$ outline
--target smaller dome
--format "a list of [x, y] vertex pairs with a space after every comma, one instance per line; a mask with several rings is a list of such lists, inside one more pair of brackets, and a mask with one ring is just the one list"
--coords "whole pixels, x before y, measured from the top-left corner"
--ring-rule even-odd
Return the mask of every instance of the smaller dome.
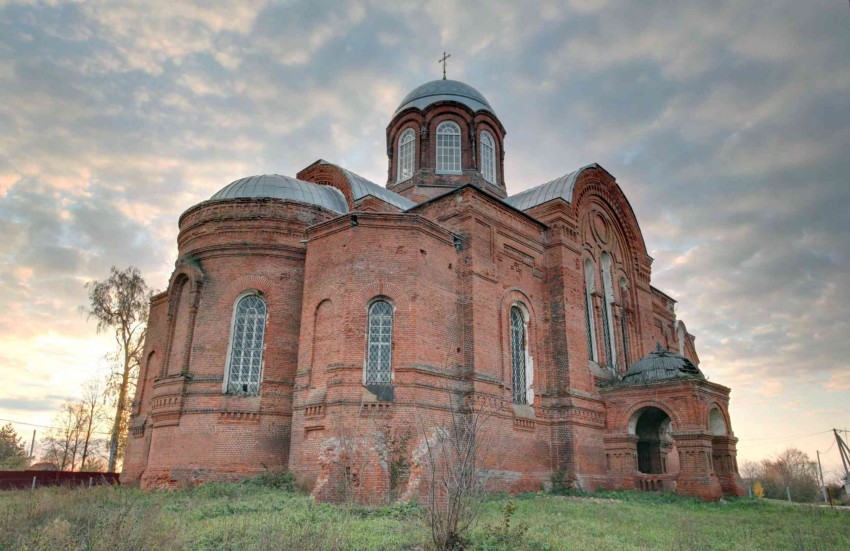
[[419, 86], [409, 93], [403, 100], [395, 112], [396, 114], [407, 108], [413, 107], [423, 109], [432, 104], [441, 101], [455, 101], [467, 106], [474, 111], [485, 110], [495, 115], [494, 111], [483, 95], [471, 86], [462, 82], [453, 80], [435, 80]]
[[703, 373], [689, 359], [674, 353], [667, 351], [658, 343], [655, 350], [632, 365], [621, 382], [625, 384], [640, 384], [681, 378], [700, 379], [705, 379]]
[[348, 207], [345, 197], [340, 191], [333, 187], [316, 184], [281, 175], [260, 175], [243, 178], [235, 181], [226, 186], [212, 196], [210, 200], [224, 200], [242, 198], [269, 198], [286, 199], [318, 206], [339, 213], [348, 213]]

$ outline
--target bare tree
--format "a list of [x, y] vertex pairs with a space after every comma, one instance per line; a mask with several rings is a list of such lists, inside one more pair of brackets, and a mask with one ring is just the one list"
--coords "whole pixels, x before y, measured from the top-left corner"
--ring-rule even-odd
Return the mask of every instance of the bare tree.
[[95, 430], [102, 419], [102, 414], [104, 395], [104, 390], [102, 382], [96, 378], [92, 378], [83, 383], [83, 396], [80, 403], [82, 419], [82, 432], [83, 446], [79, 471], [90, 470], [97, 458], [92, 458], [97, 442], [94, 438]]
[[60, 405], [59, 411], [53, 422], [53, 426], [47, 433], [42, 443], [43, 449], [43, 458], [57, 465], [61, 471], [67, 470], [71, 471], [75, 470], [77, 456], [80, 446], [80, 436], [85, 423], [82, 417], [84, 410], [78, 402], [66, 401]]
[[131, 266], [122, 271], [113, 266], [108, 279], [101, 281], [93, 281], [85, 285], [89, 294], [90, 307], [82, 307], [89, 319], [96, 319], [98, 332], [112, 331], [118, 348], [120, 371], [120, 381], [117, 386], [116, 408], [110, 436], [109, 449], [108, 472], [114, 472], [116, 461], [119, 456], [119, 441], [126, 426], [128, 395], [132, 371], [139, 368], [144, 341], [151, 293], [137, 268]]
[[419, 427], [422, 433], [425, 465], [430, 478], [428, 492], [428, 518], [434, 544], [439, 550], [450, 551], [463, 548], [465, 541], [464, 535], [477, 521], [483, 504], [488, 480], [483, 467], [488, 455], [493, 453], [494, 430], [489, 430], [488, 424], [503, 407], [503, 401], [496, 399], [486, 399], [474, 400], [471, 395], [462, 396], [447, 388], [446, 393], [449, 397], [449, 410], [443, 417], [418, 415]]

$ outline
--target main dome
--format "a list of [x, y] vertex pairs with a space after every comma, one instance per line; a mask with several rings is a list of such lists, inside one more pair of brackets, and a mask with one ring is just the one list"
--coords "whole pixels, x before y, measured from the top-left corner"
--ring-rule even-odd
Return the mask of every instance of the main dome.
[[485, 110], [495, 115], [494, 111], [484, 96], [473, 87], [460, 81], [440, 79], [432, 81], [419, 86], [409, 93], [402, 101], [395, 113], [411, 107], [422, 109], [434, 103], [441, 101], [454, 101], [465, 105], [474, 111]]
[[345, 197], [340, 191], [333, 187], [316, 184], [277, 174], [252, 176], [236, 180], [223, 188], [211, 197], [211, 200], [221, 200], [243, 198], [269, 198], [286, 199], [314, 205], [339, 213], [347, 213], [348, 209]]

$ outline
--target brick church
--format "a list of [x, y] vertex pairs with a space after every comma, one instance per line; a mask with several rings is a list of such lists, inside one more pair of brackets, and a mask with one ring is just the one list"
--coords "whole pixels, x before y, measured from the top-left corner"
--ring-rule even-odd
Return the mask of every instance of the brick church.
[[428, 481], [421, 454], [429, 434], [416, 428], [416, 419], [445, 419], [488, 403], [493, 441], [479, 459], [489, 487], [510, 491], [541, 489], [557, 472], [577, 487], [672, 491], [711, 499], [742, 493], [728, 408], [730, 389], [708, 380], [700, 369], [693, 338], [675, 312], [676, 300], [651, 285], [651, 261], [636, 216], [615, 177], [595, 163], [509, 197], [504, 180], [504, 126], [485, 97], [466, 83], [442, 79], [420, 85], [403, 99], [387, 126], [388, 183], [383, 187], [331, 162], [320, 159], [293, 176], [263, 175], [239, 179], [183, 213], [179, 220], [178, 257], [166, 291], [153, 297], [139, 382], [132, 410], [122, 481], [150, 488], [237, 478], [286, 468], [319, 499], [336, 499], [342, 480], [362, 496], [415, 496]]

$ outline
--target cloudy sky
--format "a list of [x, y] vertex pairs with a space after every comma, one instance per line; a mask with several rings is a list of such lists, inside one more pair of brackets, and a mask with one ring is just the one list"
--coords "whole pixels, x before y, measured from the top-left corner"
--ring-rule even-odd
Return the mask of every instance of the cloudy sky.
[[[321, 156], [375, 181], [386, 182], [385, 126], [401, 98], [416, 85], [440, 77], [439, 54], [450, 51], [448, 76], [472, 84], [488, 98], [506, 127], [506, 181], [512, 194], [596, 161], [614, 174], [635, 208], [654, 262], [653, 284], [679, 299], [678, 313], [696, 336], [702, 367], [712, 380], [732, 387], [732, 416], [742, 459], [760, 459], [793, 444], [812, 454], [831, 445], [827, 429], [850, 427], [850, 6], [846, 0], [797, 0], [609, 2], [605, 0], [577, 0], [534, 4], [500, 0], [476, 2], [217, 2], [215, 8], [170, 1], [0, 2], [0, 418], [48, 425], [59, 402], [78, 393], [80, 382], [103, 369], [111, 345], [77, 310], [86, 300], [84, 282], [106, 277], [110, 266], [137, 265], [151, 286], [162, 290], [173, 267], [178, 214], [241, 176], [266, 173], [294, 174]], [[839, 462], [834, 447], [826, 460], [830, 469]]]

